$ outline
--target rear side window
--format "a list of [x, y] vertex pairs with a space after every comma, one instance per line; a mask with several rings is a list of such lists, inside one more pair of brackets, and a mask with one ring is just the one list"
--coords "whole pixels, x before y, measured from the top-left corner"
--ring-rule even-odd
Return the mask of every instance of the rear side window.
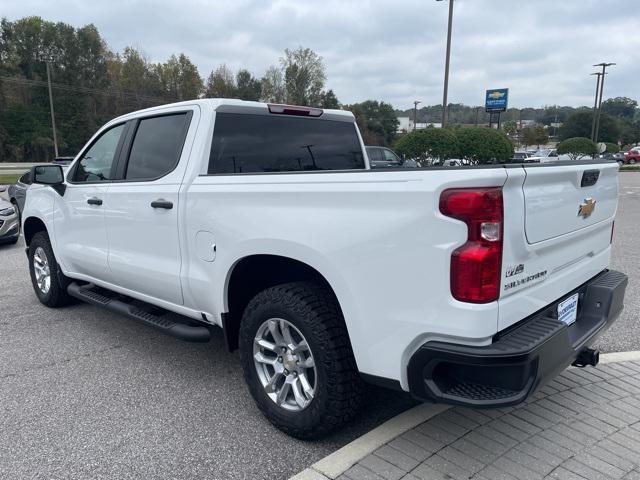
[[189, 122], [189, 117], [187, 113], [181, 113], [143, 119], [139, 122], [131, 148], [125, 176], [126, 180], [151, 180], [164, 176], [175, 168], [180, 158]]
[[208, 169], [208, 174], [235, 173], [282, 172], [326, 170], [364, 169], [364, 158], [354, 123], [328, 120], [246, 114], [217, 113], [216, 117]]
[[383, 157], [381, 149], [377, 148], [367, 148], [367, 153], [370, 161], [375, 162], [381, 162], [383, 161]]

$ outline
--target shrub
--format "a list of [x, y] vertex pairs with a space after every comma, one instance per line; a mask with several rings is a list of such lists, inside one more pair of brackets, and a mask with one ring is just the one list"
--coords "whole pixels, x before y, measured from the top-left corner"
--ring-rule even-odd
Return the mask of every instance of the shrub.
[[618, 145], [614, 143], [607, 142], [606, 145], [606, 149], [604, 153], [616, 153], [620, 152], [620, 149]]
[[575, 137], [562, 141], [557, 148], [557, 153], [560, 155], [568, 154], [571, 160], [577, 160], [585, 156], [594, 156], [597, 152], [597, 148], [595, 143], [588, 138], [584, 137]]
[[508, 161], [513, 157], [514, 149], [512, 144], [505, 134], [497, 130], [483, 127], [473, 127], [469, 128], [462, 128], [456, 131], [456, 135], [461, 158], [467, 160], [473, 164], [480, 164], [504, 162]]
[[437, 159], [441, 161], [457, 156], [458, 150], [458, 146], [456, 136], [451, 130], [431, 127], [425, 129], [413, 131], [402, 136], [395, 145], [395, 150], [401, 154], [411, 158], [423, 160], [427, 158]]

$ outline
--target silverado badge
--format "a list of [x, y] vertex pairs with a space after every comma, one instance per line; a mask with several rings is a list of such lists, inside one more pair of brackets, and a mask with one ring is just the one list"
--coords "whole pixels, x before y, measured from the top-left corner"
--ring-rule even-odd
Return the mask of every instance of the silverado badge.
[[596, 205], [596, 200], [595, 202], [592, 198], [588, 198], [584, 200], [584, 202], [579, 207], [578, 215], [581, 216], [586, 219], [588, 217], [592, 214], [594, 210]]

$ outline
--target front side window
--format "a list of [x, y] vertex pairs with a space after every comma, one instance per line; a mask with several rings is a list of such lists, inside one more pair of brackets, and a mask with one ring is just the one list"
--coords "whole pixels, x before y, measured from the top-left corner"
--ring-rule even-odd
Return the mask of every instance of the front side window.
[[175, 168], [180, 158], [189, 122], [187, 113], [181, 113], [143, 119], [139, 122], [130, 152], [125, 176], [126, 180], [151, 180], [164, 176]]
[[364, 169], [364, 158], [354, 123], [328, 120], [267, 115], [224, 113], [217, 113], [215, 123], [208, 169], [208, 174], [233, 173], [281, 172], [329, 170]]
[[99, 182], [111, 180], [111, 171], [121, 136], [126, 125], [122, 124], [110, 129], [102, 134], [83, 155], [78, 163], [74, 174], [73, 181], [78, 182]]
[[30, 185], [31, 183], [31, 172], [27, 172], [19, 178], [19, 182], [26, 185]]
[[386, 149], [382, 150], [384, 151], [385, 160], [391, 162], [399, 162], [399, 158], [391, 151]]

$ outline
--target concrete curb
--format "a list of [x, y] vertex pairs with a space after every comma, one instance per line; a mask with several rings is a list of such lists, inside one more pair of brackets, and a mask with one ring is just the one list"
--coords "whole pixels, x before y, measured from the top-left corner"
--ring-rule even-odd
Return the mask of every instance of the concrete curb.
[[611, 363], [629, 361], [636, 361], [640, 360], [640, 351], [628, 351], [626, 352], [617, 352], [602, 354], [600, 356], [600, 363], [604, 364]]
[[[409, 430], [423, 423], [432, 417], [447, 410], [450, 406], [446, 405], [430, 404], [425, 403], [417, 406], [396, 416], [315, 463], [310, 467], [293, 476], [288, 480], [333, 480], [359, 461], [383, 445]], [[640, 360], [640, 351], [606, 353], [600, 355], [600, 363], [604, 364], [619, 362]]]
[[289, 480], [321, 480], [334, 479], [347, 470], [360, 460], [378, 448], [405, 432], [419, 425], [434, 416], [451, 407], [447, 405], [421, 404], [398, 415], [317, 462], [310, 467], [294, 476]]

